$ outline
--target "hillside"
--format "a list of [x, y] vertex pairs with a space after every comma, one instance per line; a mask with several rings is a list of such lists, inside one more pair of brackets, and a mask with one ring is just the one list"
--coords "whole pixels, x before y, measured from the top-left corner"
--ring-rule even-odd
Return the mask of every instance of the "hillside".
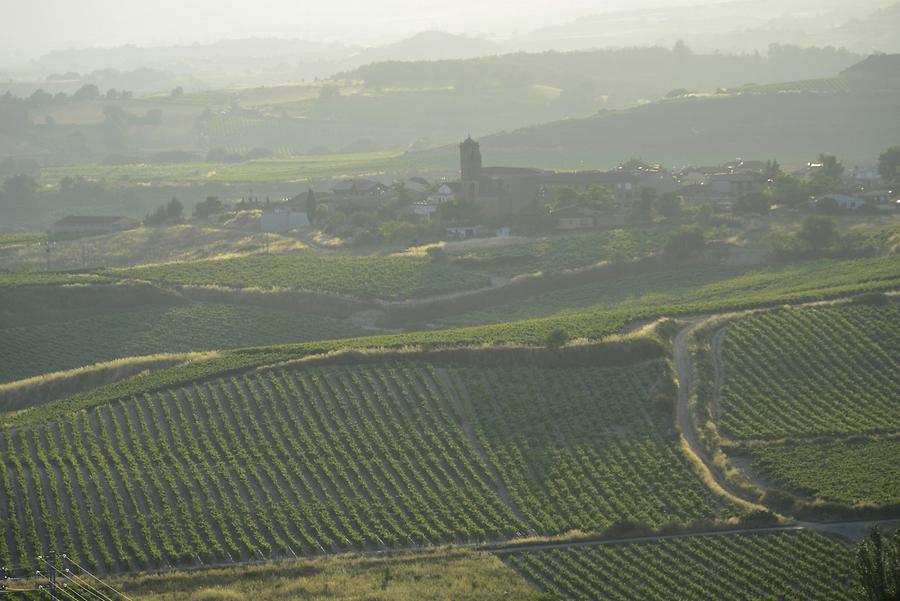
[[900, 441], [896, 440], [900, 429], [900, 379], [896, 367], [900, 361], [900, 304], [894, 303], [881, 306], [848, 306], [813, 308], [751, 315], [726, 327], [721, 336], [721, 388], [718, 394], [718, 429], [730, 454], [746, 458], [748, 473], [755, 483], [781, 488], [800, 499], [798, 505], [810, 500], [830, 506], [897, 507], [900, 503]]
[[506, 539], [527, 534], [559, 534], [573, 529], [596, 530], [627, 520], [656, 525], [738, 514], [738, 508], [720, 502], [703, 484], [682, 451], [671, 419], [674, 387], [668, 365], [658, 361], [617, 368], [514, 369], [411, 363], [264, 371], [160, 391], [0, 434], [4, 512], [17, 516], [0, 539], [0, 559], [20, 565], [55, 548], [72, 549], [77, 562], [104, 571], [316, 554], [346, 550], [381, 549], [440, 543]]
[[[603, 111], [590, 118], [565, 120], [481, 138], [481, 149], [487, 164], [568, 168], [599, 168], [612, 166], [631, 156], [672, 166], [715, 163], [723, 157], [777, 157], [782, 164], [803, 164], [820, 153], [833, 153], [849, 163], [866, 163], [900, 139], [900, 93], [866, 94], [842, 93], [736, 93], [661, 101], [622, 111]], [[452, 152], [449, 148], [439, 153], [449, 162]]]

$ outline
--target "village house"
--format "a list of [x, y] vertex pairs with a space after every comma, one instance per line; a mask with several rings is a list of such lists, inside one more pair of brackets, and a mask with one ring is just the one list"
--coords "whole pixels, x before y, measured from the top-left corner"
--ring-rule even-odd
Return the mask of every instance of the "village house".
[[890, 200], [890, 192], [885, 190], [870, 190], [859, 195], [868, 205], [875, 206], [888, 204]]
[[481, 226], [475, 225], [471, 226], [452, 226], [446, 228], [446, 234], [449, 239], [453, 239], [460, 240], [478, 237], [481, 232]]
[[478, 203], [487, 216], [517, 215], [525, 211], [542, 207], [553, 200], [558, 189], [565, 187], [572, 188], [580, 192], [588, 191], [593, 186], [605, 187], [610, 191], [621, 209], [626, 209], [647, 190], [659, 195], [678, 190], [678, 183], [672, 174], [657, 165], [651, 165], [637, 161], [631, 161], [612, 171], [592, 171], [560, 172], [520, 167], [483, 167], [479, 143], [469, 137], [460, 144], [460, 160], [461, 172], [459, 198]]
[[723, 173], [712, 175], [709, 179], [708, 184], [713, 190], [729, 197], [732, 201], [736, 201], [744, 195], [755, 192], [762, 192], [768, 184], [767, 178], [763, 174], [752, 172], [740, 172], [736, 173]]
[[50, 228], [50, 233], [55, 236], [80, 236], [97, 235], [118, 232], [136, 228], [140, 226], [140, 220], [121, 216], [68, 216], [53, 223]]
[[389, 187], [378, 181], [364, 178], [356, 178], [338, 181], [332, 188], [333, 201], [336, 206], [343, 210], [373, 208], [381, 206]]
[[551, 212], [551, 216], [556, 222], [556, 229], [561, 230], [590, 229], [596, 228], [599, 220], [599, 211], [577, 206], [570, 206], [558, 209]]
[[855, 210], [863, 207], [867, 202], [861, 197], [837, 193], [830, 193], [818, 197], [814, 200], [816, 205], [831, 203], [838, 208], [848, 210]]
[[444, 183], [439, 186], [437, 190], [428, 195], [425, 199], [414, 202], [412, 209], [414, 214], [430, 219], [438, 210], [440, 206], [444, 203], [454, 199], [455, 195], [450, 184]]

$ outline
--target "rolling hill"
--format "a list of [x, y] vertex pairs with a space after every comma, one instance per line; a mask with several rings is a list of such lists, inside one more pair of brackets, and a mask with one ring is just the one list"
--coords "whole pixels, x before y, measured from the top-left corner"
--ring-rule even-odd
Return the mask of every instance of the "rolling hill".
[[[772, 93], [730, 93], [665, 100], [621, 111], [603, 111], [592, 117], [559, 121], [483, 137], [480, 142], [487, 164], [550, 167], [566, 169], [611, 167], [630, 157], [637, 157], [675, 167], [693, 164], [716, 164], [724, 157], [776, 158], [783, 164], [804, 164], [820, 153], [834, 154], [849, 164], [872, 163], [880, 153], [900, 139], [900, 93], [804, 92], [776, 92]], [[455, 148], [446, 147], [430, 154], [451, 162]]]

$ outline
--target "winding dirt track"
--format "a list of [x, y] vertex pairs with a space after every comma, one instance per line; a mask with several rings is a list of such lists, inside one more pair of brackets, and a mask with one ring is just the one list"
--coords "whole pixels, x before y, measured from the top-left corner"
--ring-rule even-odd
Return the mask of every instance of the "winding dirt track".
[[[723, 479], [714, 468], [711, 459], [700, 444], [693, 426], [689, 405], [693, 382], [693, 374], [689, 343], [694, 330], [703, 324], [708, 317], [700, 316], [692, 319], [677, 335], [673, 344], [673, 361], [679, 385], [676, 412], [677, 426], [684, 437], [690, 449], [699, 459], [711, 478], [729, 495], [746, 503], [754, 504], [741, 497], [728, 482]], [[721, 370], [717, 367], [717, 373]]]

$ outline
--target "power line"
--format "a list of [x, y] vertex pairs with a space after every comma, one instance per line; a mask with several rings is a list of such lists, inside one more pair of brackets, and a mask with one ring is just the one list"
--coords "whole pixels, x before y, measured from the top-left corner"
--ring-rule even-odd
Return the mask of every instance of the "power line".
[[[6, 588], [5, 590], [12, 592], [47, 592], [53, 601], [113, 601], [113, 596], [107, 594], [87, 580], [67, 567], [67, 562], [73, 564], [82, 572], [103, 586], [111, 590], [119, 597], [131, 601], [127, 596], [118, 591], [113, 587], [79, 565], [66, 554], [62, 554], [62, 567], [58, 565], [56, 553], [50, 553], [48, 557], [38, 556], [36, 560], [48, 566], [49, 570], [45, 575], [39, 570], [35, 571], [37, 576], [47, 576], [47, 584], [37, 584], [37, 588]], [[58, 583], [58, 577], [63, 579], [62, 584]], [[8, 572], [3, 568], [4, 574]]]
[[109, 584], [100, 579], [90, 572], [82, 567], [74, 560], [68, 557], [67, 556], [68, 561], [74, 565], [80, 570], [98, 582], [102, 585], [106, 587], [127, 601], [134, 601], [126, 595]]

